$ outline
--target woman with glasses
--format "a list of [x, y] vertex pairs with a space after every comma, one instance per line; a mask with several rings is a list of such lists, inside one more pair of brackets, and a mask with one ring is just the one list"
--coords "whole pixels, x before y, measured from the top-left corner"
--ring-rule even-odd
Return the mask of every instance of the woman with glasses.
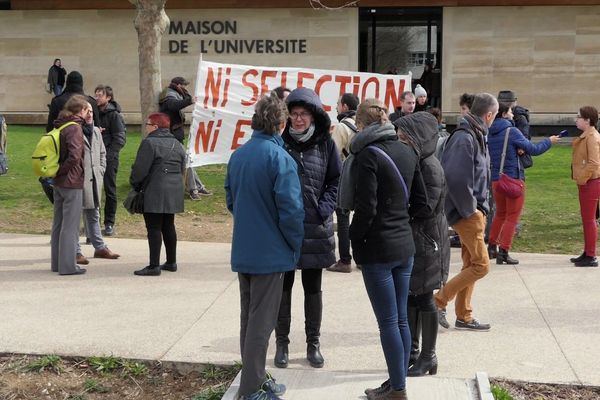
[[[534, 144], [527, 139], [519, 129], [514, 126], [511, 103], [500, 102], [496, 118], [489, 129], [488, 138], [488, 146], [490, 158], [493, 197], [495, 201], [496, 209], [489, 235], [488, 252], [490, 258], [496, 258], [496, 263], [514, 265], [520, 262], [516, 259], [510, 257], [509, 253], [524, 204], [525, 198], [525, 191], [518, 198], [512, 198], [497, 190], [501, 172], [512, 178], [521, 180], [524, 186], [525, 174], [519, 158], [519, 151], [521, 150], [533, 156], [539, 155], [549, 150], [552, 145], [558, 143], [561, 138], [557, 135], [553, 135]], [[499, 171], [506, 134], [508, 136], [503, 171]]]
[[572, 179], [576, 181], [578, 188], [580, 208], [584, 237], [584, 250], [581, 255], [570, 260], [577, 267], [597, 267], [596, 251], [597, 231], [596, 212], [600, 195], [600, 135], [596, 128], [598, 120], [598, 110], [591, 106], [585, 106], [580, 109], [576, 119], [576, 127], [583, 132], [572, 143]]
[[[141, 142], [130, 176], [130, 184], [136, 191], [143, 191], [144, 197], [143, 214], [145, 222], [149, 247], [149, 265], [134, 272], [135, 275], [148, 276], [158, 276], [164, 270], [173, 272], [177, 271], [176, 256], [177, 236], [174, 221], [174, 214], [184, 212], [184, 196], [183, 173], [185, 169], [186, 154], [182, 145], [169, 130], [170, 122], [168, 115], [161, 113], [154, 113], [149, 115], [145, 125], [146, 136]], [[166, 255], [166, 263], [160, 265], [160, 257], [162, 241], [165, 245]]]
[[[290, 93], [286, 100], [290, 116], [282, 136], [287, 151], [297, 163], [303, 194], [303, 204], [305, 212], [304, 225], [305, 233], [300, 258], [297, 267], [301, 272], [304, 297], [305, 328], [307, 347], [307, 358], [310, 365], [315, 368], [320, 368], [325, 364], [320, 349], [320, 331], [322, 312], [322, 301], [321, 282], [323, 269], [335, 263], [335, 245], [332, 215], [336, 207], [336, 200], [341, 164], [337, 150], [329, 132], [331, 122], [318, 96], [313, 90], [305, 88], [297, 88]], [[274, 362], [277, 367], [285, 369], [288, 365], [288, 349], [291, 318], [291, 300], [295, 271], [285, 273], [282, 297], [276, 328], [276, 353]]]

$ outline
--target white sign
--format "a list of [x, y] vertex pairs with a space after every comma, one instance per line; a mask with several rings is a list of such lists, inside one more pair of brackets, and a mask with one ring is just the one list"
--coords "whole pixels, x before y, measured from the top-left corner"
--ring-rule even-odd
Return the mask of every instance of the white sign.
[[195, 93], [197, 97], [192, 116], [193, 118], [190, 130], [189, 149], [191, 166], [198, 166], [210, 164], [227, 163], [232, 153], [249, 139], [252, 133], [251, 122], [256, 102], [264, 95], [279, 86], [290, 88], [305, 87], [313, 89], [319, 96], [333, 123], [337, 121], [336, 103], [341, 95], [348, 92], [353, 93], [361, 99], [377, 97], [384, 102], [390, 111], [400, 105], [400, 97], [403, 92], [411, 89], [411, 75], [389, 75], [344, 71], [297, 68], [262, 67], [206, 62], [201, 59], [198, 68]]

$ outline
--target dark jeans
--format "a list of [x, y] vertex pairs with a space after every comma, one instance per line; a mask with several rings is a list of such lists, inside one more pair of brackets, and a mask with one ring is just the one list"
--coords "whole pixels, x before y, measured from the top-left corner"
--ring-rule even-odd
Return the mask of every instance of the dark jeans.
[[166, 264], [176, 264], [176, 258], [177, 236], [174, 223], [174, 214], [145, 213], [143, 214], [146, 226], [149, 248], [149, 262], [150, 266], [156, 266], [160, 265], [160, 255], [162, 242], [164, 241], [166, 252]]
[[255, 393], [266, 379], [265, 365], [269, 339], [275, 326], [282, 294], [283, 280], [283, 273], [276, 273], [261, 275], [238, 273], [241, 311], [240, 316], [240, 345], [242, 360], [242, 370], [238, 395], [245, 396]]
[[115, 225], [115, 218], [117, 207], [117, 194], [116, 181], [119, 164], [118, 154], [116, 157], [111, 156], [107, 156], [107, 163], [103, 181], [105, 196], [104, 219], [104, 225]]
[[351, 262], [352, 258], [350, 252], [349, 224], [350, 211], [338, 208], [336, 210], [337, 223], [338, 239], [338, 246], [340, 258], [341, 261], [347, 264]]
[[437, 310], [433, 296], [433, 292], [427, 292], [429, 293], [424, 293], [420, 295], [408, 295], [408, 306], [416, 308], [421, 312], [436, 312]]
[[[319, 268], [320, 269], [305, 269], [301, 270], [302, 282], [303, 288], [305, 294], [315, 294], [321, 292], [322, 274], [323, 269]], [[295, 278], [295, 270], [285, 272], [283, 287], [283, 291], [288, 291], [292, 290]]]
[[407, 316], [407, 303], [413, 260], [411, 256], [408, 260], [378, 264], [363, 264], [362, 273], [366, 289], [379, 326], [381, 342], [392, 387], [396, 390], [405, 389], [407, 372], [410, 353], [411, 339]]

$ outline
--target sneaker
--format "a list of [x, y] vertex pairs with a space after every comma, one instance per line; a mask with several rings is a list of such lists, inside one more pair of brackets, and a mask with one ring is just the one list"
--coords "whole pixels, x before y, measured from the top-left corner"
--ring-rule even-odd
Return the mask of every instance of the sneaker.
[[489, 331], [491, 327], [490, 324], [483, 324], [481, 323], [476, 319], [475, 318], [468, 322], [467, 322], [457, 319], [455, 323], [455, 328], [458, 330], [483, 331]]
[[201, 196], [198, 190], [193, 190], [190, 192], [190, 196], [191, 200], [196, 201], [200, 200], [201, 198]]
[[246, 396], [241, 397], [241, 400], [282, 400], [281, 398], [274, 394], [261, 389], [256, 392]]
[[335, 272], [350, 273], [352, 270], [351, 263], [349, 262], [347, 263], [340, 260], [335, 263], [326, 269], [328, 270], [326, 271]]
[[208, 190], [204, 187], [201, 187], [203, 188], [197, 190], [197, 193], [202, 196], [211, 196], [214, 194]]
[[168, 264], [169, 263], [165, 263], [161, 265], [161, 270], [163, 270], [171, 272], [176, 272], [177, 270], [177, 265], [176, 263], [172, 263]]
[[596, 257], [592, 256], [587, 256], [587, 255], [582, 259], [574, 263], [575, 267], [598, 267], [598, 262]]
[[105, 229], [103, 233], [105, 237], [106, 236], [113, 236], [114, 234], [114, 226], [112, 225], [105, 225]]
[[277, 396], [282, 396], [286, 391], [286, 387], [285, 385], [276, 383], [275, 379], [273, 378], [271, 374], [267, 373], [266, 375], [266, 379], [261, 386], [261, 390], [264, 390], [265, 392], [269, 392]]
[[364, 392], [368, 399], [373, 397], [374, 396], [384, 394], [391, 391], [392, 389], [390, 380], [389, 379], [385, 381], [377, 388], [369, 388], [364, 390]]

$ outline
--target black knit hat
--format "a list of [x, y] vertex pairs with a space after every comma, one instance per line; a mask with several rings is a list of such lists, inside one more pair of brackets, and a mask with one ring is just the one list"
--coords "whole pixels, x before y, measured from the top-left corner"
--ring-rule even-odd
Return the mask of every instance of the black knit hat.
[[517, 100], [517, 96], [516, 95], [513, 91], [508, 90], [504, 90], [499, 92], [497, 99], [500, 102], [513, 102]]
[[83, 78], [81, 74], [77, 71], [72, 71], [67, 75], [66, 82], [66, 86], [71, 86], [75, 85], [83, 87]]

